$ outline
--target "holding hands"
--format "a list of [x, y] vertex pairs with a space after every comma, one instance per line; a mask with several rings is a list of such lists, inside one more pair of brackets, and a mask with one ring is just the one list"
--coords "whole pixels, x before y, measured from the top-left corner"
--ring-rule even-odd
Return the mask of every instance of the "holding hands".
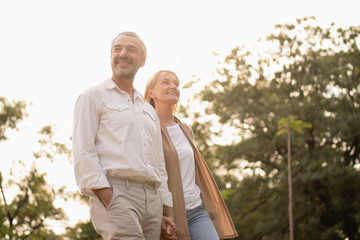
[[162, 224], [161, 229], [161, 240], [175, 240], [177, 239], [176, 234], [177, 228], [173, 220], [169, 217], [163, 216]]
[[162, 220], [161, 231], [161, 240], [177, 240], [177, 238], [176, 234], [177, 228], [174, 222], [174, 215], [173, 208], [164, 206], [163, 209], [163, 213], [164, 215]]

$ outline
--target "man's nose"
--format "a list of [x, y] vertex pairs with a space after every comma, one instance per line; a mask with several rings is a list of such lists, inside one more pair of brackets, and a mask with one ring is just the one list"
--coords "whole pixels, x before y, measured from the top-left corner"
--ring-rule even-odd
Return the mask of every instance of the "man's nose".
[[127, 56], [127, 49], [126, 48], [122, 48], [120, 52], [119, 51], [119, 55], [122, 56], [120, 57]]

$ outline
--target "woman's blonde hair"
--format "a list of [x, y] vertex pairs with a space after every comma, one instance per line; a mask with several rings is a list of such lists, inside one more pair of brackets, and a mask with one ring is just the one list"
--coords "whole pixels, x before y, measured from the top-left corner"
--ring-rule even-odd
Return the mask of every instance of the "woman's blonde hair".
[[[149, 103], [155, 108], [155, 104], [154, 100], [150, 97], [149, 92], [148, 90], [154, 88], [156, 84], [160, 77], [163, 73], [168, 74], [173, 74], [179, 82], [180, 82], [177, 76], [173, 71], [169, 70], [159, 70], [159, 71], [152, 75], [152, 76], [147, 83], [144, 93], [144, 99]], [[178, 108], [178, 104], [175, 104], [172, 109], [173, 114], [175, 114], [177, 112]]]

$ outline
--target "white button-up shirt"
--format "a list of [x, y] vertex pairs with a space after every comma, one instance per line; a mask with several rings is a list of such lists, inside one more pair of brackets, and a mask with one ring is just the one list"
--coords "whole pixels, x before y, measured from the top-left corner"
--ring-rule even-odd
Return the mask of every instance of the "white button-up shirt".
[[73, 132], [73, 147], [74, 169], [77, 185], [82, 193], [89, 196], [95, 196], [93, 189], [111, 187], [106, 177], [116, 177], [138, 181], [155, 183], [162, 197], [163, 204], [172, 208], [172, 196], [168, 189], [166, 168], [163, 153], [159, 118], [152, 106], [145, 101], [137, 90], [134, 94], [134, 102], [131, 101], [129, 94], [121, 90], [112, 80], [108, 79], [104, 83], [86, 90], [79, 96], [75, 105]]

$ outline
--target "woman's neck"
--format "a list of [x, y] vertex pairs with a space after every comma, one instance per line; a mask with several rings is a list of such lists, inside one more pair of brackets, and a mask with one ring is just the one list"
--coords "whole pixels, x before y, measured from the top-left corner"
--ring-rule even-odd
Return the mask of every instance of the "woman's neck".
[[172, 106], [161, 106], [154, 105], [156, 106], [155, 109], [157, 113], [162, 124], [166, 126], [171, 126], [176, 124], [175, 118], [174, 117], [172, 113]]

